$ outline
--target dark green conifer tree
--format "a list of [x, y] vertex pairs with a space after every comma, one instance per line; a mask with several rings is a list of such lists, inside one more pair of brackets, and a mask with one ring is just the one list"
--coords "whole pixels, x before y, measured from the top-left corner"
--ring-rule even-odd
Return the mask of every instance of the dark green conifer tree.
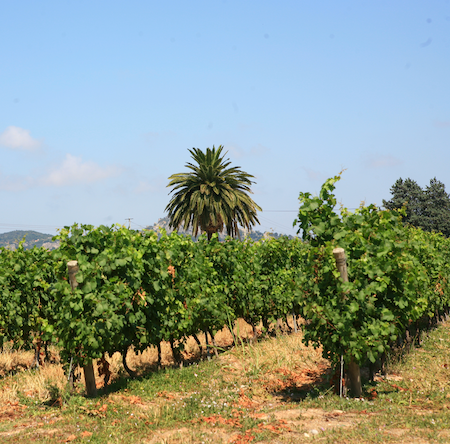
[[435, 178], [430, 180], [430, 184], [423, 189], [413, 180], [409, 178], [404, 180], [400, 177], [391, 188], [392, 197], [389, 201], [383, 200], [383, 206], [387, 209], [391, 210], [405, 208], [406, 214], [403, 218], [404, 223], [421, 228], [426, 231], [430, 231], [441, 232], [445, 237], [450, 237], [450, 196], [445, 190], [445, 185]]

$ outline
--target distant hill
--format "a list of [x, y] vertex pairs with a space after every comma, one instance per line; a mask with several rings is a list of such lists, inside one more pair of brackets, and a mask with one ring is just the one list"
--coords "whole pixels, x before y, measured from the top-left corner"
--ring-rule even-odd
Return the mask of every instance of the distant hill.
[[[246, 237], [250, 237], [253, 241], [257, 241], [265, 237], [272, 237], [277, 238], [283, 235], [281, 234], [269, 232], [263, 233], [264, 232], [243, 229], [239, 229], [241, 240], [245, 239]], [[155, 231], [159, 231], [160, 229], [164, 228], [169, 235], [173, 230], [173, 229], [169, 227], [169, 220], [168, 216], [163, 218], [160, 218], [156, 224], [146, 227], [146, 229]], [[192, 237], [192, 230], [191, 228], [187, 230], [181, 229], [177, 230], [181, 234], [188, 235]], [[226, 232], [222, 233], [219, 233], [219, 240], [224, 240], [226, 236]], [[287, 237], [292, 238], [292, 235]]]
[[28, 231], [17, 230], [1, 234], [0, 235], [0, 247], [5, 247], [15, 251], [20, 241], [25, 237], [25, 241], [24, 245], [25, 249], [30, 249], [35, 246], [40, 247], [42, 246], [50, 250], [57, 248], [60, 244], [57, 242], [52, 242], [52, 235], [40, 233], [35, 231]]
[[[41, 233], [34, 231], [28, 231], [16, 230], [6, 233], [0, 234], [0, 247], [5, 247], [14, 251], [18, 246], [20, 241], [25, 237], [25, 241], [24, 245], [25, 249], [30, 249], [34, 247], [43, 247], [52, 250], [59, 247], [59, 242], [53, 242], [52, 239], [53, 235]], [[254, 242], [264, 238], [272, 237], [277, 238], [283, 235], [282, 234], [267, 232], [265, 233], [258, 231], [240, 229], [240, 236], [242, 240], [249, 236]], [[169, 235], [174, 230], [169, 227], [169, 217], [159, 218], [158, 222], [153, 225], [145, 227], [147, 230], [160, 231], [163, 227]], [[179, 229], [178, 232], [192, 237], [192, 229], [186, 230]], [[226, 236], [226, 233], [219, 233], [219, 239], [224, 240]], [[293, 238], [292, 236], [288, 236], [289, 238]]]

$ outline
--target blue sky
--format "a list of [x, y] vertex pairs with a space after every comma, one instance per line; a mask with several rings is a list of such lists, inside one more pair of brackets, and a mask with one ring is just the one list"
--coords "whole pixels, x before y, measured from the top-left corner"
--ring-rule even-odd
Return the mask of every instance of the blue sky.
[[190, 158], [188, 149], [224, 145], [232, 164], [255, 176], [253, 199], [262, 207], [259, 230], [295, 234], [292, 224], [299, 206], [299, 191], [318, 193], [324, 180], [346, 169], [335, 191], [338, 200], [351, 209], [363, 202], [381, 205], [397, 179], [411, 177], [424, 188], [434, 176], [450, 188], [450, 0], [345, 1], [179, 1], [2, 1], [0, 5], [0, 199], [2, 206], [0, 232], [26, 228], [55, 235], [56, 229], [76, 222], [96, 225], [117, 223], [139, 228], [158, 222], [169, 200], [168, 176], [183, 171]]

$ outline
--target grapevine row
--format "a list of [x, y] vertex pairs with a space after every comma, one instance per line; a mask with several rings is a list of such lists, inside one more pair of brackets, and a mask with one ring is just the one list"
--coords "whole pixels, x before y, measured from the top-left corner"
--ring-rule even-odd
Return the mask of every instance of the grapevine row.
[[[196, 242], [191, 239], [177, 234], [157, 236], [154, 232], [139, 232], [117, 227], [75, 225], [63, 229], [58, 236], [60, 247], [51, 252], [39, 249], [24, 250], [22, 246], [16, 251], [3, 250], [0, 256], [0, 270], [11, 270], [4, 279], [0, 278], [1, 293], [0, 334], [3, 340], [12, 340], [19, 345], [31, 347], [38, 337], [59, 344], [63, 358], [72, 357], [80, 365], [106, 353], [123, 352], [132, 346], [137, 352], [165, 341], [182, 343], [186, 337], [202, 331], [214, 333], [225, 326], [232, 327], [235, 320], [241, 317], [254, 326], [262, 320], [265, 325], [294, 311], [299, 312], [301, 299], [295, 290], [301, 284], [301, 262], [306, 248], [301, 241], [282, 238], [260, 242], [229, 240], [222, 243], [215, 237], [209, 242], [203, 237]], [[77, 287], [72, 289], [68, 280], [67, 265], [68, 260], [78, 260]], [[36, 287], [35, 270], [39, 270], [45, 286]], [[23, 280], [23, 284], [18, 290], [15, 278]], [[18, 270], [15, 264], [24, 262], [24, 266]]]
[[[337, 176], [324, 184], [318, 197], [301, 192], [298, 222], [303, 239], [267, 239], [259, 242], [231, 240], [221, 242], [215, 237], [209, 242], [203, 237], [194, 242], [190, 237], [134, 231], [117, 226], [72, 225], [61, 230], [57, 237], [61, 246], [52, 252], [37, 248], [25, 250], [21, 244], [16, 251], [2, 250], [0, 256], [0, 342], [12, 340], [18, 347], [32, 347], [49, 340], [59, 346], [63, 357], [81, 365], [106, 353], [123, 352], [132, 346], [140, 351], [164, 341], [182, 344], [186, 337], [202, 331], [214, 333], [225, 326], [232, 327], [236, 319], [243, 318], [253, 326], [261, 322], [266, 325], [293, 312], [304, 316], [304, 341], [322, 347], [324, 355], [336, 364], [342, 355], [346, 362], [373, 362], [387, 351], [392, 343], [431, 318], [448, 312], [450, 304], [450, 241], [441, 235], [403, 226], [400, 213], [380, 210], [372, 205], [351, 213], [343, 209], [340, 214], [335, 213], [336, 200], [333, 194]], [[332, 253], [335, 247], [343, 247], [347, 257], [349, 283], [341, 282]], [[67, 262], [78, 260], [77, 287], [72, 289], [67, 276]]]

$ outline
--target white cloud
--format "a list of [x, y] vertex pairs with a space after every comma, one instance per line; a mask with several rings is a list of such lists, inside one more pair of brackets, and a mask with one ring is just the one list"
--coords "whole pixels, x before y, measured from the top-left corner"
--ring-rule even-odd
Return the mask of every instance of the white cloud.
[[309, 180], [316, 181], [322, 181], [326, 180], [327, 176], [325, 173], [315, 170], [306, 167], [302, 167], [302, 168], [306, 173]]
[[67, 154], [64, 160], [58, 165], [50, 169], [47, 174], [39, 175], [29, 174], [31, 175], [5, 175], [0, 170], [0, 190], [18, 192], [27, 190], [31, 188], [46, 186], [66, 186], [83, 184], [87, 184], [100, 181], [121, 174], [121, 169], [115, 166], [108, 166], [103, 168], [94, 162], [89, 161], [83, 162], [81, 157], [77, 157]]
[[403, 161], [393, 156], [389, 155], [384, 155], [366, 154], [364, 161], [365, 165], [370, 168], [380, 168], [391, 167], [401, 165]]
[[31, 151], [36, 149], [41, 146], [41, 142], [31, 137], [29, 130], [14, 126], [8, 126], [4, 132], [0, 134], [0, 145], [10, 148], [15, 149], [19, 149]]
[[134, 189], [134, 193], [140, 194], [153, 192], [160, 191], [157, 186], [147, 181], [143, 181], [141, 180]]
[[33, 179], [30, 177], [13, 175], [7, 176], [0, 172], [0, 190], [3, 191], [14, 192], [18, 192], [26, 190], [33, 186]]
[[58, 166], [52, 170], [44, 177], [39, 180], [42, 185], [53, 186], [60, 186], [80, 184], [86, 184], [95, 182], [115, 176], [120, 173], [119, 168], [112, 166], [108, 166], [103, 168], [94, 162], [89, 161], [83, 162], [81, 157], [77, 157], [67, 154], [63, 162]]
[[227, 153], [226, 159], [228, 158], [232, 158], [237, 159], [242, 158], [245, 154], [244, 150], [240, 147], [236, 145], [226, 145], [222, 154]]

